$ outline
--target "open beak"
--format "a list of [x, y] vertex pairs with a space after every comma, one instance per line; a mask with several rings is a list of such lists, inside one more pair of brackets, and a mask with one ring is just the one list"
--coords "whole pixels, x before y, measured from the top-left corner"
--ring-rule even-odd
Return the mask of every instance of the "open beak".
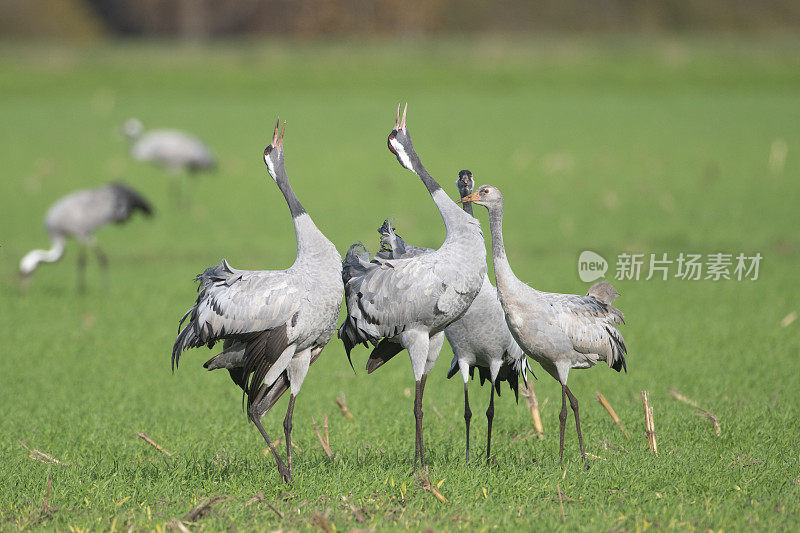
[[475, 202], [479, 200], [479, 196], [478, 192], [475, 192], [471, 194], [460, 199], [457, 203], [463, 204], [464, 203]]
[[407, 106], [407, 102], [403, 110], [402, 119], [400, 113], [400, 104], [398, 104], [395, 122], [394, 125], [394, 131], [401, 131], [406, 132], [406, 126], [405, 124], [406, 120]]

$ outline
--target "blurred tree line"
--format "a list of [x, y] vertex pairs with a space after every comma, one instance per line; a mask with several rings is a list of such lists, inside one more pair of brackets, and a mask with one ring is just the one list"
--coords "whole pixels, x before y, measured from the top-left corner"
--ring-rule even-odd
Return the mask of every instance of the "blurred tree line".
[[89, 39], [104, 35], [177, 37], [193, 40], [236, 35], [260, 36], [285, 35], [304, 37], [349, 35], [402, 36], [435, 33], [523, 33], [537, 31], [570, 32], [654, 31], [763, 31], [800, 28], [800, 0], [481, 0], [0, 0], [0, 36], [11, 37]]

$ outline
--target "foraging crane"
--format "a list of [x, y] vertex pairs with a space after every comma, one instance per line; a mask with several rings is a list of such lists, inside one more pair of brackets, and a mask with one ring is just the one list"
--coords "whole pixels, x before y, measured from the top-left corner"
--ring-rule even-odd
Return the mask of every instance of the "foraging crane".
[[443, 219], [446, 231], [445, 241], [439, 249], [415, 257], [396, 259], [376, 259], [370, 262], [366, 249], [358, 243], [350, 247], [344, 261], [345, 300], [347, 305], [347, 317], [339, 329], [339, 338], [343, 341], [349, 360], [352, 347], [369, 342], [376, 346], [367, 363], [367, 370], [370, 374], [403, 349], [408, 349], [415, 381], [415, 470], [418, 460], [425, 468], [422, 422], [422, 401], [426, 379], [438, 356], [444, 340], [444, 329], [464, 314], [480, 290], [486, 270], [485, 249], [480, 224], [455, 204], [426, 170], [414, 148], [406, 124], [406, 110], [400, 119], [399, 105], [394, 127], [387, 139], [388, 147], [403, 167], [417, 174], [429, 192]]
[[560, 460], [563, 460], [564, 439], [567, 413], [566, 401], [568, 397], [574, 414], [581, 453], [586, 463], [586, 456], [581, 435], [578, 401], [567, 386], [569, 370], [589, 368], [604, 360], [614, 371], [627, 370], [625, 357], [627, 350], [623, 337], [615, 326], [624, 323], [623, 314], [611, 304], [619, 293], [608, 282], [602, 281], [593, 285], [585, 296], [551, 293], [539, 291], [520, 281], [514, 274], [507, 259], [502, 234], [503, 196], [497, 188], [485, 184], [476, 192], [462, 198], [460, 202], [471, 202], [488, 208], [492, 243], [492, 254], [498, 295], [511, 333], [525, 353], [533, 358], [562, 385], [562, 408], [560, 414]]
[[47, 250], [36, 249], [27, 253], [20, 261], [20, 273], [25, 284], [40, 263], [45, 262], [50, 263], [58, 261], [63, 255], [68, 237], [75, 238], [81, 245], [78, 257], [78, 290], [82, 292], [85, 288], [85, 272], [87, 260], [85, 246], [93, 248], [102, 270], [105, 282], [108, 283], [108, 259], [98, 246], [94, 233], [99, 227], [112, 223], [122, 223], [128, 220], [135, 211], [141, 211], [149, 217], [152, 213], [152, 208], [149, 202], [140, 194], [124, 184], [118, 183], [111, 183], [98, 188], [76, 191], [60, 199], [50, 207], [45, 216], [45, 225], [51, 241], [51, 248]]
[[[445, 336], [453, 349], [454, 355], [447, 377], [451, 378], [460, 371], [464, 386], [464, 416], [466, 427], [466, 461], [469, 462], [470, 421], [472, 416], [468, 394], [468, 382], [477, 366], [481, 385], [488, 379], [490, 386], [490, 402], [486, 412], [488, 427], [486, 459], [488, 464], [491, 454], [491, 438], [494, 413], [494, 392], [500, 393], [500, 381], [506, 381], [518, 400], [518, 378], [520, 374], [526, 380], [525, 371], [529, 369], [525, 355], [509, 331], [496, 290], [485, 273], [480, 291], [465, 314], [445, 328]], [[407, 245], [386, 220], [380, 229], [382, 249], [377, 255], [384, 259], [406, 257], [427, 253], [433, 250]], [[472, 192], [475, 184], [470, 170], [461, 170], [456, 181], [461, 198]], [[472, 203], [463, 203], [463, 210], [472, 216]]]
[[[175, 178], [182, 172], [187, 172], [192, 175], [204, 171], [210, 171], [216, 169], [216, 161], [210, 149], [200, 140], [194, 136], [180, 130], [152, 130], [145, 132], [142, 122], [137, 119], [133, 118], [126, 121], [123, 127], [123, 131], [130, 141], [130, 153], [134, 160], [153, 163], [164, 168]], [[179, 184], [173, 180], [172, 187], [172, 193], [176, 203], [180, 196]]]
[[[289, 269], [278, 271], [252, 271], [235, 269], [225, 261], [207, 269], [197, 277], [199, 294], [195, 303], [179, 322], [181, 326], [188, 317], [188, 322], [178, 335], [173, 348], [172, 361], [173, 372], [184, 350], [205, 345], [211, 348], [217, 341], [223, 341], [223, 351], [204, 364], [208, 370], [228, 368], [232, 379], [246, 394], [248, 415], [260, 432], [274, 456], [281, 479], [288, 483], [292, 481], [292, 455], [291, 440], [292, 420], [295, 401], [311, 363], [315, 361], [335, 332], [343, 293], [341, 257], [334, 246], [316, 226], [297, 198], [289, 183], [285, 168], [283, 144], [285, 126], [282, 131], [277, 123], [272, 140], [263, 153], [269, 174], [285, 197], [293, 221], [297, 245], [297, 258]], [[260, 421], [287, 388], [291, 391], [284, 423], [288, 467], [284, 464]]]

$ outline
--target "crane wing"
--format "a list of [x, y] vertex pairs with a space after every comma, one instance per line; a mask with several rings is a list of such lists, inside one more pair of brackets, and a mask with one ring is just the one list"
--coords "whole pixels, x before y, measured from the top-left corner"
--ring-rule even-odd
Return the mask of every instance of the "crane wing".
[[[251, 271], [234, 269], [223, 259], [222, 264], [209, 268], [197, 277], [199, 293], [195, 305], [182, 317], [181, 324], [188, 319], [188, 324], [179, 332], [173, 351], [173, 366], [177, 365], [180, 354], [185, 349], [206, 345], [210, 347], [219, 340], [226, 338], [254, 338], [279, 327], [295, 322], [304, 292], [293, 284], [290, 274], [285, 271]], [[266, 339], [261, 338], [258, 342], [265, 343]]]
[[618, 309], [591, 296], [584, 296], [548, 293], [542, 293], [551, 305], [558, 325], [571, 341], [574, 349], [581, 353], [591, 353], [604, 356], [609, 366], [618, 371], [626, 368], [625, 357], [627, 350], [623, 337], [614, 325], [624, 323], [623, 315]]
[[356, 344], [369, 342], [376, 343], [382, 338], [392, 338], [432, 315], [449, 312], [459, 297], [458, 291], [447, 283], [436, 265], [436, 253], [425, 254], [411, 258], [391, 259], [376, 258], [367, 262], [368, 254], [362, 245], [353, 245], [346, 256], [344, 269], [345, 293], [348, 315], [339, 332], [348, 353]]
[[432, 249], [408, 245], [400, 236], [395, 233], [395, 229], [387, 218], [378, 230], [381, 237], [381, 248], [375, 257], [379, 259], [397, 259], [414, 257], [435, 251]]

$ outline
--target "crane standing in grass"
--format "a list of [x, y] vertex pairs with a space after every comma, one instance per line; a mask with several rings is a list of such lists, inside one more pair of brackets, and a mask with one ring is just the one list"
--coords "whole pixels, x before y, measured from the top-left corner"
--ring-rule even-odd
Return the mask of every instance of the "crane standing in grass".
[[376, 345], [367, 363], [367, 371], [371, 373], [404, 349], [408, 349], [415, 381], [414, 415], [416, 420], [414, 469], [418, 462], [425, 468], [422, 422], [422, 401], [427, 376], [438, 357], [444, 341], [444, 329], [464, 314], [480, 290], [486, 271], [485, 246], [479, 222], [456, 205], [426, 170], [414, 148], [407, 128], [405, 110], [401, 120], [398, 108], [394, 127], [387, 139], [389, 149], [403, 167], [415, 173], [423, 182], [442, 216], [446, 231], [445, 241], [439, 249], [410, 258], [371, 260], [363, 245], [355, 244], [348, 250], [344, 265], [345, 294], [347, 317], [339, 329], [339, 337], [344, 344], [349, 359], [352, 348], [359, 343]]
[[111, 183], [103, 187], [77, 191], [62, 198], [50, 207], [45, 216], [45, 225], [51, 240], [51, 248], [47, 250], [36, 249], [27, 253], [20, 261], [20, 273], [23, 279], [23, 283], [27, 284], [29, 277], [41, 262], [51, 263], [58, 261], [64, 254], [67, 238], [75, 238], [81, 245], [78, 256], [78, 290], [82, 292], [85, 288], [85, 274], [87, 259], [85, 246], [93, 248], [103, 273], [104, 281], [108, 284], [108, 259], [98, 246], [94, 233], [99, 227], [112, 223], [122, 223], [128, 220], [134, 212], [141, 211], [149, 216], [153, 213], [150, 203], [140, 194], [124, 184], [118, 183]]
[[[481, 385], [488, 379], [490, 385], [490, 402], [486, 413], [488, 424], [486, 459], [490, 461], [492, 425], [494, 416], [494, 392], [500, 393], [500, 382], [506, 381], [518, 400], [518, 378], [521, 374], [526, 381], [527, 360], [522, 350], [513, 338], [505, 321], [505, 317], [494, 286], [490, 282], [488, 275], [484, 275], [483, 283], [479, 293], [465, 314], [445, 328], [445, 336], [453, 349], [454, 355], [447, 377], [451, 378], [460, 371], [464, 387], [464, 414], [466, 429], [466, 462], [470, 460], [470, 422], [472, 414], [469, 404], [468, 382], [477, 367]], [[380, 229], [382, 250], [376, 255], [383, 259], [410, 257], [434, 251], [430, 249], [407, 245], [387, 220]], [[467, 196], [474, 188], [473, 176], [469, 170], [461, 170], [458, 175], [456, 185], [461, 197]], [[472, 216], [472, 203], [463, 203], [463, 210]]]
[[581, 453], [586, 462], [580, 426], [578, 401], [567, 386], [569, 370], [589, 368], [603, 360], [615, 371], [625, 370], [627, 349], [622, 336], [615, 326], [624, 323], [622, 312], [610, 305], [619, 293], [608, 282], [602, 281], [593, 285], [586, 296], [542, 292], [532, 288], [518, 279], [514, 274], [507, 259], [502, 235], [503, 196], [497, 188], [485, 184], [477, 191], [462, 198], [460, 202], [471, 202], [488, 208], [492, 243], [492, 255], [498, 293], [510, 331], [525, 353], [533, 358], [562, 385], [562, 408], [560, 414], [560, 460], [563, 460], [564, 437], [567, 414], [567, 397], [574, 414]]
[[[292, 481], [292, 451], [291, 442], [292, 420], [295, 401], [310, 366], [318, 357], [335, 332], [343, 293], [341, 257], [334, 246], [316, 226], [297, 198], [289, 183], [284, 164], [283, 133], [276, 125], [272, 140], [263, 153], [269, 173], [283, 194], [293, 220], [297, 245], [297, 258], [289, 269], [277, 271], [255, 271], [235, 269], [226, 262], [209, 268], [197, 277], [199, 292], [196, 302], [182, 318], [181, 325], [188, 317], [188, 322], [178, 335], [172, 353], [173, 370], [177, 366], [182, 352], [189, 348], [204, 346], [213, 347], [216, 342], [223, 341], [223, 351], [205, 363], [204, 367], [210, 370], [228, 368], [232, 380], [244, 391], [247, 401], [247, 414], [260, 432], [274, 456], [281, 479], [287, 483]], [[260, 421], [288, 388], [290, 395], [284, 426], [288, 467], [283, 462]]]
[[209, 147], [196, 137], [183, 131], [175, 130], [151, 130], [145, 132], [142, 122], [137, 119], [129, 119], [123, 126], [124, 132], [130, 141], [130, 153], [134, 160], [153, 163], [166, 169], [173, 178], [172, 185], [174, 201], [178, 201], [180, 197], [180, 185], [177, 180], [182, 173], [186, 172], [192, 175], [205, 171], [210, 171], [216, 168], [216, 161]]

